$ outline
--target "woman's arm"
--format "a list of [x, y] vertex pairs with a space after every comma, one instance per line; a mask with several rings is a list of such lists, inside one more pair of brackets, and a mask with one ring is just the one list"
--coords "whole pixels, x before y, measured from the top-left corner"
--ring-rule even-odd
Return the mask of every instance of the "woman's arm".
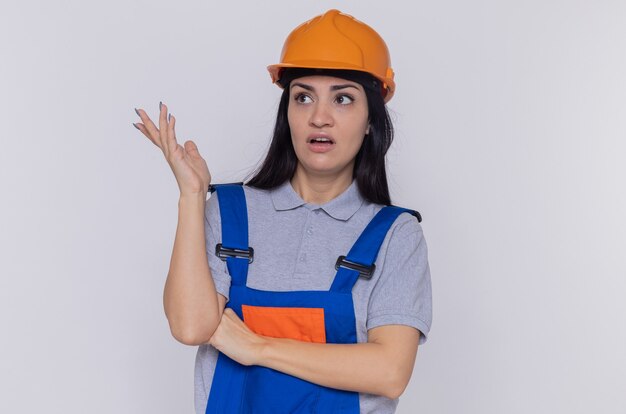
[[252, 332], [231, 309], [225, 309], [221, 322], [210, 341], [213, 346], [234, 360], [245, 365], [259, 365], [271, 368], [317, 384], [333, 388], [385, 396], [392, 399], [400, 396], [406, 387], [411, 376], [417, 352], [420, 333], [417, 329], [403, 325], [387, 325], [374, 328], [368, 331], [368, 342], [353, 344], [325, 344], [305, 342], [288, 339], [264, 337]]
[[167, 278], [164, 291], [164, 307], [172, 335], [179, 341], [188, 345], [197, 345], [207, 342], [219, 324], [226, 301], [225, 297], [217, 294], [207, 259], [204, 220], [205, 216], [206, 194], [200, 193], [196, 195], [180, 195], [178, 223], [169, 272]]
[[419, 337], [419, 331], [412, 327], [401, 325], [387, 325], [374, 328], [368, 332], [368, 342], [355, 344], [325, 344], [302, 342], [288, 339], [266, 338], [266, 344], [262, 349], [259, 364], [322, 385], [334, 388], [380, 395], [393, 399], [399, 397], [404, 391], [410, 379], [415, 361]]
[[173, 336], [182, 343], [196, 345], [207, 341], [219, 323], [226, 299], [217, 294], [209, 268], [205, 249], [204, 224], [206, 197], [211, 178], [207, 165], [194, 142], [190, 140], [181, 145], [177, 142], [175, 128], [176, 118], [168, 113], [167, 105], [159, 103], [159, 129], [143, 109], [134, 109], [143, 122], [132, 124], [145, 135], [151, 142], [162, 150], [167, 161], [173, 171], [180, 190], [178, 223], [170, 267], [164, 290], [164, 308]]

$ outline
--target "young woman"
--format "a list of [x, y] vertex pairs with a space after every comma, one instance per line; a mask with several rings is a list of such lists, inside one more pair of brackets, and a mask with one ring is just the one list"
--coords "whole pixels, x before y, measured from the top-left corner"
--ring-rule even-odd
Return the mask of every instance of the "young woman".
[[[285, 42], [280, 63], [268, 67], [273, 81], [283, 88], [272, 142], [264, 162], [246, 184], [212, 185], [208, 167], [191, 140], [179, 146], [175, 133], [175, 117], [167, 114], [167, 106], [161, 104], [158, 129], [143, 110], [136, 110], [143, 123], [133, 124], [164, 152], [180, 187], [178, 227], [164, 295], [165, 310], [173, 336], [184, 344], [199, 345], [196, 361], [196, 413], [393, 413], [411, 375], [419, 343], [425, 342], [431, 323], [431, 288], [426, 246], [418, 212], [391, 206], [385, 171], [385, 156], [394, 132], [385, 106], [395, 89], [387, 48], [380, 36], [367, 25], [334, 9], [297, 26]], [[214, 192], [206, 202], [209, 186]]]

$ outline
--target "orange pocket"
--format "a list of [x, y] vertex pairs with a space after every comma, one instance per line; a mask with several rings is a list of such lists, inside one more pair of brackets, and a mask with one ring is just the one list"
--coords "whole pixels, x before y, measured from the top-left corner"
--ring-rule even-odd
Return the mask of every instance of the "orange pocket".
[[251, 330], [260, 335], [281, 338], [286, 338], [309, 342], [326, 343], [325, 333], [324, 312], [324, 308], [269, 307], [242, 305], [242, 311], [245, 323]]

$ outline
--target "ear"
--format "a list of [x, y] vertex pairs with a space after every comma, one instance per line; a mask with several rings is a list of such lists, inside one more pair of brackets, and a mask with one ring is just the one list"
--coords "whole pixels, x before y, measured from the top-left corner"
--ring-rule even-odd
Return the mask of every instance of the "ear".
[[365, 133], [367, 136], [370, 132], [370, 126], [372, 126], [368, 123]]

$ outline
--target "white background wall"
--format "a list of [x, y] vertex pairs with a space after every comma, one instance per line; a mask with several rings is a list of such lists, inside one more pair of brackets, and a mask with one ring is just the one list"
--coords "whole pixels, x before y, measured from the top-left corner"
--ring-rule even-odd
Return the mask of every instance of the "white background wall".
[[398, 92], [390, 103], [398, 133], [388, 159], [394, 203], [420, 210], [429, 250], [434, 294], [434, 317], [430, 340], [419, 351], [412, 381], [401, 399], [398, 413], [626, 413], [625, 293], [626, 197], [626, 4], [621, 0], [415, 1], [272, 1], [268, 2], [124, 1], [58, 1], [3, 1], [0, 13], [0, 213], [0, 413], [192, 413], [194, 348], [181, 345], [170, 336], [161, 302], [176, 224], [178, 189], [162, 153], [130, 125], [138, 120], [133, 107], [144, 107], [155, 117], [161, 99], [177, 117], [178, 137], [196, 140], [217, 182], [238, 181], [256, 164], [267, 147], [280, 91], [270, 81], [264, 66], [278, 61], [284, 37], [298, 24], [334, 6], [372, 25], [388, 42], [397, 76]]

